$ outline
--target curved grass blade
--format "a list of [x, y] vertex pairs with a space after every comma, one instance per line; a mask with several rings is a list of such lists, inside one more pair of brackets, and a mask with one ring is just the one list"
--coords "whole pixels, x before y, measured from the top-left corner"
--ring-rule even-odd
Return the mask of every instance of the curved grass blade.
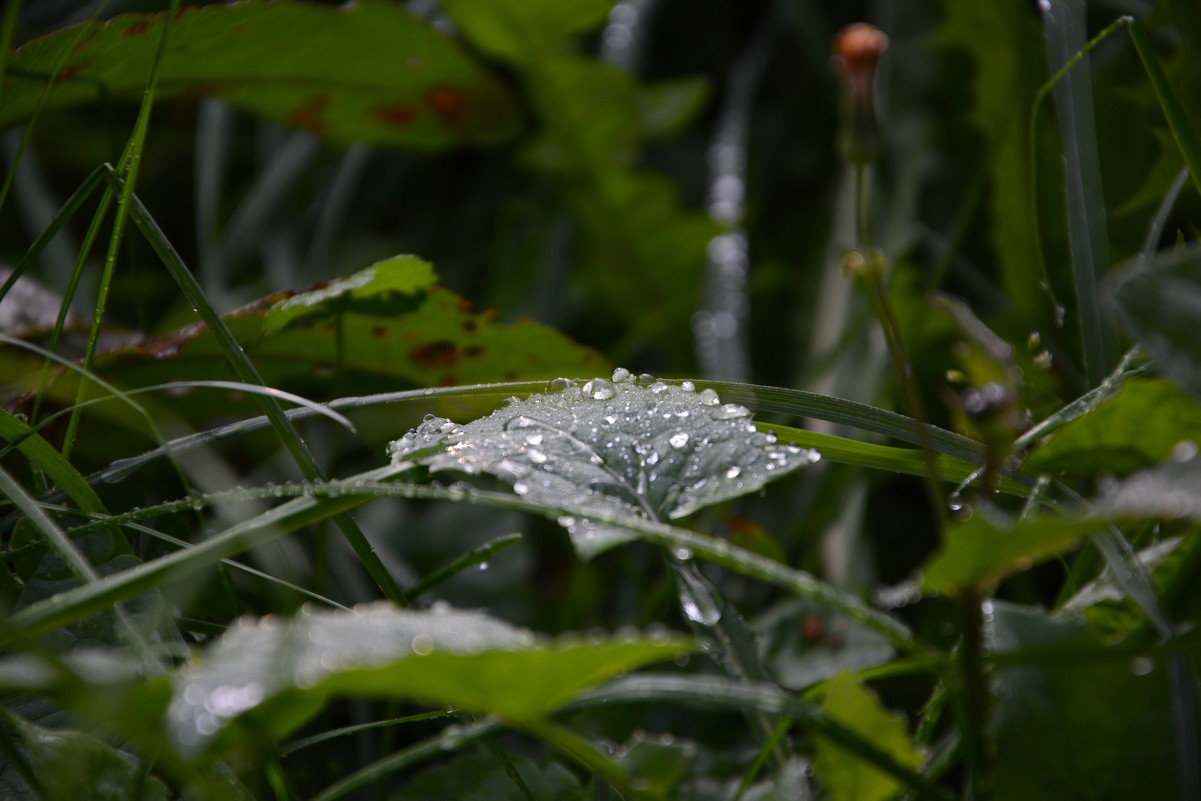
[[1141, 25], [1136, 21], [1132, 21], [1129, 27], [1129, 33], [1157, 96], [1160, 105], [1197, 189], [1201, 192], [1201, 138], [1193, 127], [1187, 113], [1179, 101], [1156, 53]]
[[101, 514], [107, 513], [103, 503], [92, 487], [68, 460], [24, 422], [0, 408], [0, 437], [6, 440], [49, 478], [83, 511]]
[[523, 535], [516, 533], [499, 537], [470, 550], [426, 576], [407, 592], [410, 597], [415, 598], [462, 571], [478, 565], [484, 564], [494, 555], [521, 541]]
[[[265, 385], [261, 376], [219, 315], [208, 301], [203, 290], [166, 237], [136, 195], [130, 195], [129, 214], [191, 304], [215, 336], [230, 364], [240, 379], [246, 383]], [[406, 597], [352, 517], [339, 511], [332, 518], [359, 557], [369, 574], [386, 597], [402, 606], [407, 604]], [[277, 402], [272, 398], [256, 395], [256, 400], [275, 431], [307, 479], [325, 480], [326, 475]], [[115, 187], [124, 187], [121, 177], [109, 169], [106, 174]]]

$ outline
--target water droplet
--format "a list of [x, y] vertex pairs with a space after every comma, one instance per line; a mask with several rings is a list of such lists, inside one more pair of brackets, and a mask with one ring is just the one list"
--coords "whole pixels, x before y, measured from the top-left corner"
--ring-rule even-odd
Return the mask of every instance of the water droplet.
[[660, 453], [657, 451], [652, 451], [646, 455], [645, 460], [645, 464], [652, 466], [658, 463], [661, 457]]
[[1145, 657], [1137, 657], [1131, 661], [1130, 669], [1135, 676], [1144, 676], [1149, 674], [1153, 671], [1155, 666], [1152, 659]]
[[615, 387], [611, 381], [601, 378], [594, 378], [585, 383], [581, 389], [585, 397], [595, 400], [609, 400], [616, 396], [617, 392]]
[[533, 448], [529, 448], [525, 450], [525, 454], [529, 461], [535, 464], [545, 464], [548, 460], [547, 455], [541, 451]]
[[693, 622], [708, 626], [716, 625], [722, 617], [721, 611], [716, 601], [703, 580], [686, 566], [677, 573], [682, 579], [678, 586], [678, 592], [682, 610], [687, 618]]
[[524, 440], [527, 445], [537, 446], [542, 444], [544, 437], [543, 433], [532, 433], [525, 436]]
[[699, 393], [698, 397], [705, 405], [714, 406], [720, 404], [720, 399], [717, 393], [711, 389], [706, 389]]
[[625, 368], [619, 367], [612, 372], [612, 381], [615, 383], [624, 383], [630, 381], [631, 377], [631, 372]]
[[680, 431], [669, 438], [669, 443], [676, 448], [682, 448], [687, 445], [690, 438], [690, 435], [686, 432]]
[[731, 479], [737, 478], [742, 472], [742, 468], [736, 465], [735, 465], [728, 468], [725, 472], [725, 477]]
[[488, 570], [490, 566], [487, 561], [483, 561], [477, 565], [477, 571], [484, 571]]
[[556, 378], [547, 383], [546, 392], [549, 394], [559, 393], [567, 389], [575, 387], [576, 383], [572, 380], [567, 378]]
[[689, 392], [695, 392], [696, 388], [695, 384], [691, 381], [685, 380], [680, 384], [680, 388], [684, 391]]
[[410, 646], [415, 655], [422, 656], [427, 655], [433, 652], [434, 648], [434, 640], [429, 634], [421, 633], [416, 635], [412, 638]]
[[681, 561], [687, 561], [693, 557], [693, 553], [687, 548], [680, 547], [673, 550], [673, 554], [675, 558]]
[[524, 496], [528, 494], [530, 490], [529, 485], [523, 482], [517, 482], [513, 484], [512, 488], [515, 493], [520, 496]]
[[729, 403], [722, 405], [713, 411], [712, 415], [713, 419], [724, 420], [750, 417], [750, 411], [745, 407], [738, 404]]
[[1171, 457], [1175, 462], [1184, 463], [1191, 461], [1198, 455], [1198, 447], [1197, 443], [1191, 440], [1185, 439], [1176, 443], [1171, 452]]

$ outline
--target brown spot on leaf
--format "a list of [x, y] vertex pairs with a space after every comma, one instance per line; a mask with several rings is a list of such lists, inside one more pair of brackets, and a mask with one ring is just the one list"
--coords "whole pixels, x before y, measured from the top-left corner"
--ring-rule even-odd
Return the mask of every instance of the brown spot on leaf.
[[422, 344], [410, 350], [409, 355], [410, 360], [417, 366], [428, 369], [453, 366], [459, 359], [460, 355], [457, 347], [454, 342], [447, 340], [438, 340]]
[[141, 34], [148, 30], [150, 26], [150, 20], [143, 19], [130, 26], [126, 31], [126, 36], [136, 36]]
[[91, 64], [94, 59], [89, 58], [63, 68], [55, 76], [55, 81], [65, 81], [70, 79]]
[[414, 119], [416, 113], [413, 107], [394, 104], [378, 105], [371, 109], [370, 116], [374, 119], [386, 125], [400, 127], [407, 125]]
[[440, 117], [450, 122], [458, 122], [464, 115], [467, 108], [467, 97], [462, 91], [439, 85], [426, 94], [426, 104], [428, 108]]
[[322, 93], [316, 93], [309, 96], [302, 107], [292, 112], [288, 119], [293, 126], [307, 130], [317, 134], [323, 133], [327, 128], [322, 116], [330, 101], [329, 95]]

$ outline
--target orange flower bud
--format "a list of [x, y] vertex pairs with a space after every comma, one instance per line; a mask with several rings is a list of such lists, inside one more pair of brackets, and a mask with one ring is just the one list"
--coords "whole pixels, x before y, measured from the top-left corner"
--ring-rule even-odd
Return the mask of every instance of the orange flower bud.
[[855, 23], [841, 30], [834, 39], [831, 65], [842, 81], [844, 90], [843, 111], [843, 129], [840, 136], [841, 147], [846, 158], [855, 163], [864, 163], [874, 158], [879, 138], [875, 107], [874, 86], [877, 66], [881, 55], [888, 49], [888, 38], [879, 28], [865, 23]]

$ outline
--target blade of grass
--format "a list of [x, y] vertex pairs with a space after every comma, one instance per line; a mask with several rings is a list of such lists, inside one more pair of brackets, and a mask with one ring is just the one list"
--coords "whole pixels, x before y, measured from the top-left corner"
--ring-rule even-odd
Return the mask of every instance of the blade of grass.
[[105, 507], [93, 488], [75, 468], [57, 450], [25, 423], [5, 410], [0, 409], [0, 437], [9, 442], [27, 458], [29, 462], [45, 473], [56, 486], [60, 487], [77, 507], [86, 512], [101, 514], [107, 513]]
[[[1112, 368], [1118, 349], [1117, 337], [1111, 323], [1102, 316], [1098, 299], [1097, 283], [1109, 269], [1108, 238], [1093, 106], [1091, 77], [1088, 67], [1085, 3], [1081, 0], [1053, 0], [1044, 7], [1045, 43], [1051, 69], [1059, 71], [1051, 80], [1053, 100], [1057, 111], [1063, 145], [1069, 249], [1076, 300], [1076, 310], [1082, 338], [1084, 368], [1089, 387], [1097, 386]], [[1119, 19], [1107, 32], [1123, 21]]]
[[[122, 246], [130, 201], [136, 184], [149, 126], [150, 115], [158, 83], [159, 67], [180, 0], [173, 0], [158, 40], [156, 52], [135, 125], [117, 168], [124, 180], [120, 189], [120, 199], [117, 206], [107, 252], [97, 294], [92, 323], [83, 361], [85, 370], [91, 371], [120, 247]], [[81, 412], [78, 408], [70, 415], [63, 441], [63, 455], [68, 459], [77, 435]], [[81, 380], [76, 400], [77, 406], [85, 398], [88, 386], [87, 380]]]
[[[136, 195], [131, 195], [128, 208], [130, 216], [199, 315], [209, 328], [238, 377], [243, 382], [265, 386], [264, 380], [222, 319], [209, 302], [201, 287]], [[385, 597], [402, 606], [407, 605], [405, 596], [355, 521], [348, 514], [338, 512], [333, 519]], [[328, 477], [274, 398], [256, 395], [255, 400], [305, 477], [311, 480], [323, 480]], [[106, 176], [117, 185], [122, 185], [121, 178], [109, 169]]]
[[1201, 191], [1201, 139], [1176, 95], [1157, 55], [1141, 25], [1133, 20], [1129, 28], [1130, 35], [1150, 80], [1173, 135], [1189, 169], [1195, 186]]
[[[296, 495], [301, 496], [225, 530], [185, 552], [171, 554], [34, 604], [13, 616], [12, 623], [32, 636], [88, 615], [116, 601], [198, 571], [215, 562], [376, 497], [420, 498], [472, 502], [507, 509], [526, 511], [555, 520], [565, 514], [625, 529], [641, 539], [674, 550], [680, 549], [741, 574], [774, 584], [804, 598], [818, 602], [875, 631], [903, 652], [932, 658], [937, 654], [898, 619], [877, 610], [858, 598], [804, 572], [738, 547], [725, 540], [639, 518], [567, 505], [548, 507], [509, 493], [389, 482], [407, 470], [407, 465], [382, 467], [347, 479], [310, 484], [277, 486], [257, 493], [251, 490], [216, 493], [111, 516], [104, 525], [122, 524], [209, 502], [218, 503], [270, 496]], [[74, 530], [84, 534], [93, 523]]]
[[485, 564], [492, 556], [519, 542], [523, 537], [519, 532], [496, 538], [470, 550], [426, 576], [407, 592], [410, 598], [415, 598], [462, 571], [477, 565]]

